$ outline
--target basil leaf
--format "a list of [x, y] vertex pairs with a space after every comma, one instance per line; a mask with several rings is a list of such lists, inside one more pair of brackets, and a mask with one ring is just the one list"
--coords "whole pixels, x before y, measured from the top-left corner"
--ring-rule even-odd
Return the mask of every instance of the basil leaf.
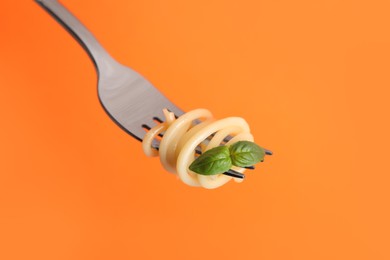
[[189, 167], [190, 170], [199, 174], [206, 175], [213, 175], [222, 173], [229, 170], [231, 168], [232, 164], [230, 157], [229, 150], [228, 146], [218, 146], [207, 151], [201, 155], [195, 160], [192, 163]]
[[244, 167], [251, 166], [263, 160], [265, 155], [265, 150], [261, 147], [254, 143], [249, 141], [238, 141], [229, 147], [230, 154], [233, 166], [234, 165], [240, 167]]

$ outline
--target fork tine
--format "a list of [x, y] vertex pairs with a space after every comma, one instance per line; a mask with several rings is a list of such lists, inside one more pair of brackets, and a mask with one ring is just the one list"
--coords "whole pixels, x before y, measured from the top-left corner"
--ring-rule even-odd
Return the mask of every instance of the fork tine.
[[239, 172], [235, 171], [231, 169], [229, 171], [222, 173], [225, 175], [236, 178], [243, 179], [245, 178], [245, 175]]

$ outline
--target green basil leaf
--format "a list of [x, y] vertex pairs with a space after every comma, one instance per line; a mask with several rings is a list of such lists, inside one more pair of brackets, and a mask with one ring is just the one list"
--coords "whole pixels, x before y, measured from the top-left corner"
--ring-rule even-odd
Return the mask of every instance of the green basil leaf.
[[226, 146], [218, 146], [207, 151], [201, 155], [195, 160], [192, 163], [189, 167], [190, 170], [199, 174], [206, 175], [213, 175], [222, 173], [229, 170], [231, 168], [232, 164], [229, 152], [229, 148]]
[[234, 165], [240, 167], [244, 167], [251, 166], [263, 160], [265, 155], [265, 150], [261, 147], [254, 143], [249, 141], [238, 141], [229, 147], [230, 154], [233, 166]]

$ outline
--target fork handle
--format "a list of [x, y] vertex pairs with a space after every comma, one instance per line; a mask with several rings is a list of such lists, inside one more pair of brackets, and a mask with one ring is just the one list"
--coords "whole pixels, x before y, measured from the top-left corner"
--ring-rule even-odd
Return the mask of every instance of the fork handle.
[[99, 73], [99, 69], [100, 70], [104, 71], [103, 68], [111, 67], [110, 65], [116, 62], [100, 44], [88, 29], [67, 9], [59, 2], [56, 0], [34, 0], [44, 9], [55, 19], [76, 39], [89, 55], [93, 61], [96, 68]]

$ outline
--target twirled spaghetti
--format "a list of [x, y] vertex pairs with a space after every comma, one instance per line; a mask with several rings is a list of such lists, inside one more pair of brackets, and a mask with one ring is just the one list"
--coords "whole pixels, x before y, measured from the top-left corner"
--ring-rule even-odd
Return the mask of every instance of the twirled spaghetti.
[[[173, 113], [164, 108], [165, 121], [149, 130], [143, 140], [143, 150], [147, 156], [159, 156], [161, 163], [166, 170], [175, 174], [186, 184], [192, 186], [200, 186], [209, 189], [213, 189], [221, 186], [227, 183], [232, 177], [221, 174], [210, 176], [197, 174], [189, 170], [189, 165], [196, 159], [196, 148], [201, 149], [202, 153], [206, 151], [222, 144], [230, 145], [239, 141], [253, 141], [253, 137], [250, 132], [249, 126], [245, 120], [239, 117], [231, 117], [218, 120], [214, 119], [209, 111], [205, 109], [196, 109], [188, 112], [176, 119]], [[153, 140], [160, 134], [163, 134], [158, 150], [152, 147]], [[242, 173], [246, 169], [233, 166], [232, 169]], [[225, 144], [224, 140], [228, 136], [233, 137]], [[241, 179], [232, 178], [237, 182], [243, 181]]]

